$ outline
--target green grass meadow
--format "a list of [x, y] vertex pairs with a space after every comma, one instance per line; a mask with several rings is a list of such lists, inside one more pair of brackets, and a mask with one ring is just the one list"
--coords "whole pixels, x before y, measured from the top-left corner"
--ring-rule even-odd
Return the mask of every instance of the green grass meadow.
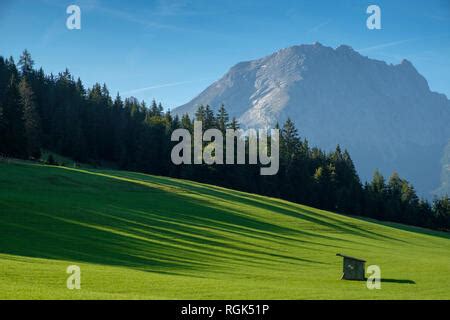
[[[284, 201], [188, 181], [121, 171], [64, 168], [23, 163], [0, 163], [0, 299], [450, 299], [450, 234], [344, 216]], [[341, 281], [342, 261], [335, 253], [341, 253], [365, 259], [368, 265], [380, 265], [382, 280], [381, 290], [368, 290], [365, 282]], [[66, 286], [66, 267], [74, 264], [81, 267], [81, 290], [69, 290]]]

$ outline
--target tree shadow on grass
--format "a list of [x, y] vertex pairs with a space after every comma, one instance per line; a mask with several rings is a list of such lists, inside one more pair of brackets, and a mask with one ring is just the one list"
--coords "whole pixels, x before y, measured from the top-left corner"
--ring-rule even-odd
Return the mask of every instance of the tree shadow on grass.
[[448, 232], [441, 231], [437, 231], [420, 227], [406, 225], [394, 222], [383, 221], [365, 217], [356, 216], [352, 216], [352, 219], [353, 218], [364, 221], [378, 224], [387, 227], [404, 231], [406, 231], [419, 234], [423, 234], [437, 237], [446, 239], [450, 239], [450, 233]]
[[[205, 194], [233, 201], [238, 201], [247, 204], [301, 219], [329, 228], [363, 237], [380, 240], [385, 239], [403, 243], [407, 243], [407, 241], [373, 231], [366, 228], [362, 228], [354, 224], [335, 218], [329, 214], [324, 214], [321, 209], [313, 211], [303, 206], [300, 209], [297, 204], [289, 203], [279, 199], [272, 199], [262, 196], [205, 184], [171, 178], [151, 176], [139, 173], [130, 173], [137, 179], [143, 181], [149, 181], [163, 185], [169, 185], [201, 194]], [[398, 223], [375, 220], [360, 216], [348, 215], [341, 214], [344, 217], [350, 217], [354, 219], [366, 222], [372, 222], [396, 229], [439, 237], [447, 239], [450, 239], [450, 233], [437, 231], [418, 227], [405, 225]]]
[[158, 185], [165, 186], [169, 185], [180, 189], [180, 191], [189, 191], [203, 196], [204, 197], [210, 196], [213, 201], [215, 197], [223, 200], [227, 200], [234, 203], [240, 203], [281, 214], [313, 223], [319, 226], [340, 232], [371, 239], [378, 240], [385, 239], [403, 242], [405, 241], [370, 231], [355, 225], [333, 217], [329, 214], [325, 215], [303, 207], [301, 208], [278, 199], [272, 199], [258, 195], [249, 194], [220, 187], [197, 183], [185, 180], [151, 176], [139, 173], [129, 174], [139, 181], [154, 183]]
[[[0, 217], [0, 252], [15, 255], [129, 267], [147, 271], [176, 274], [191, 274], [199, 270], [209, 270], [222, 273], [235, 272], [241, 267], [264, 267], [268, 270], [279, 271], [282, 265], [301, 265], [322, 263], [290, 254], [288, 249], [294, 242], [293, 229], [262, 221], [241, 213], [210, 206], [205, 202], [171, 192], [157, 189], [130, 181], [122, 181], [112, 177], [101, 176], [73, 170], [70, 174], [74, 187], [68, 185], [63, 176], [52, 180], [52, 187], [45, 190], [29, 185], [30, 190], [35, 188], [34, 194], [30, 196], [23, 190], [18, 191], [15, 202], [0, 199], [0, 204], [5, 211]], [[60, 175], [62, 168], [50, 168], [48, 172]], [[90, 188], [90, 183], [92, 176], [98, 185], [97, 189]], [[271, 240], [284, 244], [281, 249], [275, 248]], [[88, 185], [88, 192], [82, 192], [82, 184]], [[102, 187], [101, 180], [106, 181], [106, 190]], [[113, 178], [116, 183], [111, 184], [108, 180]], [[125, 183], [132, 187], [124, 188]], [[65, 186], [59, 189], [59, 183]]]
[[[355, 241], [309, 231], [278, 224], [249, 213], [253, 208], [287, 216], [308, 222], [328, 230], [372, 239], [381, 237], [344, 221], [279, 201], [220, 188], [190, 182], [131, 173], [102, 173], [60, 168], [47, 168], [47, 176], [57, 175], [57, 179], [51, 179], [52, 187], [44, 191], [37, 185], [25, 186], [35, 193], [30, 196], [22, 189], [18, 189], [15, 202], [0, 203], [6, 210], [0, 217], [0, 252], [18, 255], [130, 267], [146, 271], [176, 274], [201, 274], [200, 270], [225, 273], [239, 272], [240, 267], [263, 267], [267, 270], [279, 271], [285, 265], [299, 266], [323, 264], [321, 262], [297, 256], [289, 249], [317, 250], [328, 247], [344, 248], [342, 244], [354, 243]], [[242, 211], [236, 209], [238, 203], [245, 207]], [[70, 177], [70, 184], [66, 182], [65, 175]], [[36, 167], [36, 176], [42, 168]]]

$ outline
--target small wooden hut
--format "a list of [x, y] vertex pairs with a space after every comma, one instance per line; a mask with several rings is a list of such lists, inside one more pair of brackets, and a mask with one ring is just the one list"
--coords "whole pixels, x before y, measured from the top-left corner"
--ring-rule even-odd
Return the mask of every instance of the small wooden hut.
[[348, 256], [341, 254], [338, 253], [337, 256], [343, 257], [343, 272], [342, 279], [347, 280], [365, 280], [365, 260], [360, 259]]

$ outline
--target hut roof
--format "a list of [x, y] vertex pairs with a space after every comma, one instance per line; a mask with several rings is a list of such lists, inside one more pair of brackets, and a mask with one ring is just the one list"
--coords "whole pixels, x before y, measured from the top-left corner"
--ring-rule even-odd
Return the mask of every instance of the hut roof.
[[362, 262], [366, 262], [366, 261], [361, 259], [345, 255], [339, 253], [335, 255], [338, 256], [345, 258], [354, 260]]

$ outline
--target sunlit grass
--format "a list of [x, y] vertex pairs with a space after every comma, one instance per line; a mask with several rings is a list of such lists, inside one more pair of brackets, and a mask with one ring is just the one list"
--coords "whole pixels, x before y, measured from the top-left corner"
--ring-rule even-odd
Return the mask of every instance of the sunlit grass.
[[[120, 171], [74, 169], [26, 164], [0, 164], [0, 298], [49, 299], [312, 299], [417, 299], [450, 299], [450, 236], [446, 234], [391, 224], [387, 225], [339, 215], [279, 200], [187, 181]], [[339, 252], [359, 257], [381, 266], [383, 281], [381, 290], [368, 290], [363, 282], [341, 282], [341, 260], [334, 255]], [[71, 264], [78, 264], [82, 270], [81, 290], [67, 290], [65, 268]]]

